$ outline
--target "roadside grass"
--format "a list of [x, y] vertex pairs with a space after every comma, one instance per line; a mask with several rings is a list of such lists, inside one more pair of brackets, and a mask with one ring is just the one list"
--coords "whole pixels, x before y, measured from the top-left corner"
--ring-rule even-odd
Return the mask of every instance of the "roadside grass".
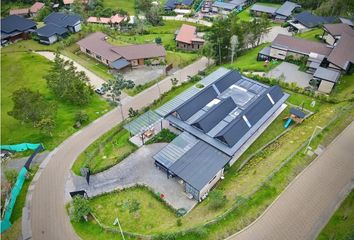
[[126, 11], [131, 15], [135, 15], [135, 2], [132, 0], [104, 0], [103, 3], [104, 7], [109, 8], [111, 8], [115, 10], [120, 9], [122, 9]]
[[354, 99], [354, 83], [353, 85], [354, 79], [354, 74], [350, 75], [345, 75], [341, 77], [339, 83], [337, 83], [332, 94], [332, 95], [340, 100], [347, 100]]
[[3, 240], [7, 240], [22, 239], [20, 238], [21, 236], [22, 222], [22, 218], [18, 218], [15, 222], [12, 222], [12, 226], [6, 231], [0, 235], [0, 238]]
[[235, 68], [242, 72], [247, 71], [263, 72], [267, 72], [274, 68], [281, 63], [281, 61], [273, 62], [270, 63], [268, 67], [264, 67], [264, 61], [257, 61], [257, 56], [260, 51], [265, 47], [269, 45], [265, 43], [258, 46], [249, 50], [247, 50], [243, 53], [240, 54], [233, 63], [224, 64], [225, 67], [230, 68]]
[[134, 88], [130, 89], [124, 89], [123, 91], [129, 95], [130, 96], [134, 96], [147, 89], [156, 84], [165, 78], [167, 76], [162, 75], [161, 76], [146, 83], [142, 85], [135, 85]]
[[[176, 216], [175, 212], [168, 206], [160, 200], [158, 200], [159, 197], [145, 187], [141, 187], [137, 186], [109, 194], [96, 197], [90, 199], [90, 205], [95, 216], [105, 225], [113, 228], [120, 229], [112, 224], [118, 216], [123, 230], [126, 231], [135, 231], [138, 225], [141, 230], [139, 233], [145, 234], [143, 233], [157, 232], [161, 229], [165, 229], [176, 224], [175, 220]], [[140, 206], [134, 210], [132, 202], [137, 202]]]
[[301, 38], [313, 41], [320, 42], [321, 42], [320, 40], [316, 38], [316, 35], [322, 35], [323, 31], [323, 29], [318, 28], [302, 33], [297, 34], [294, 36]]
[[94, 142], [83, 152], [79, 156], [72, 166], [72, 170], [76, 175], [80, 175], [80, 168], [88, 166], [92, 174], [97, 174], [95, 173], [101, 172], [117, 164], [128, 156], [138, 148], [135, 145], [129, 141], [130, 135], [128, 131], [122, 128], [122, 124], [120, 124], [114, 128], [101, 136], [99, 139]]
[[168, 65], [169, 64], [173, 64], [173, 68], [174, 67], [182, 68], [192, 63], [197, 60], [200, 56], [198, 54], [194, 53], [177, 52], [167, 51], [166, 60]]
[[[5, 53], [1, 54], [1, 63], [2, 67], [1, 76], [1, 130], [1, 142], [4, 144], [15, 144], [23, 142], [43, 143], [46, 149], [51, 150], [72, 134], [78, 130], [73, 127], [75, 120], [75, 113], [81, 110], [86, 111], [89, 116], [90, 121], [92, 121], [108, 111], [111, 108], [107, 102], [94, 95], [90, 104], [84, 107], [78, 106], [63, 102], [52, 95], [48, 88], [44, 78], [51, 66], [51, 62], [38, 54], [25, 52], [15, 52], [11, 53]], [[32, 90], [41, 92], [48, 101], [55, 103], [58, 107], [55, 121], [56, 126], [53, 132], [52, 136], [45, 135], [35, 128], [30, 124], [21, 123], [7, 114], [12, 109], [13, 105], [11, 98], [12, 93], [22, 87], [26, 87]]]
[[321, 232], [317, 238], [317, 240], [338, 239], [352, 239], [354, 236], [354, 189], [350, 193], [333, 215], [327, 224]]

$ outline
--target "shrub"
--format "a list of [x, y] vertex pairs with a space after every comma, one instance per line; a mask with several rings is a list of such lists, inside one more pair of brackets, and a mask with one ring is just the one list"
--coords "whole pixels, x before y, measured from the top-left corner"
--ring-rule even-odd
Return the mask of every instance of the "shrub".
[[5, 177], [8, 183], [12, 184], [11, 185], [12, 187], [15, 183], [18, 175], [18, 172], [14, 169], [7, 169], [9, 170], [5, 170]]
[[182, 222], [180, 218], [178, 218], [176, 222], [176, 223], [178, 227], [182, 226]]
[[88, 122], [89, 118], [89, 116], [85, 111], [81, 110], [82, 111], [78, 111], [75, 116], [75, 121], [80, 123], [81, 124]]
[[86, 218], [87, 216], [91, 211], [91, 209], [89, 205], [89, 201], [83, 197], [79, 195], [78, 195], [76, 196], [75, 196], [71, 204], [70, 213], [70, 218], [75, 222], [79, 222]]
[[159, 133], [154, 136], [145, 143], [146, 145], [156, 143], [166, 142], [168, 143], [172, 141], [177, 135], [169, 130], [167, 129], [162, 129]]
[[204, 85], [200, 83], [196, 83], [198, 84], [194, 85], [198, 88], [204, 88]]
[[224, 206], [225, 206], [227, 200], [225, 195], [219, 190], [215, 190], [209, 193], [209, 208], [213, 210], [216, 210], [222, 208]]

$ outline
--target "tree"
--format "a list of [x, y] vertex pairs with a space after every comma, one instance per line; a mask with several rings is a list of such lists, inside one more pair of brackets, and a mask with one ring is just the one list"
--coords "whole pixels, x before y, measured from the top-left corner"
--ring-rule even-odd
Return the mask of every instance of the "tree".
[[42, 22], [44, 18], [48, 16], [51, 12], [51, 11], [50, 7], [45, 6], [47, 7], [42, 8], [38, 13], [35, 18], [36, 21], [38, 22]]
[[47, 102], [44, 98], [45, 97], [38, 92], [34, 92], [27, 88], [21, 88], [14, 92], [12, 96], [12, 100], [14, 104], [12, 111], [8, 112], [8, 116], [9, 115], [20, 121], [33, 124], [34, 126], [43, 119], [47, 118], [51, 118], [55, 115], [56, 111], [56, 105], [52, 103]]
[[147, 21], [154, 26], [163, 25], [162, 10], [160, 6], [154, 5], [146, 11], [145, 12], [145, 16]]
[[52, 133], [55, 127], [55, 122], [52, 117], [47, 117], [42, 119], [37, 123], [36, 123], [35, 127], [39, 129], [44, 134], [52, 136]]
[[49, 88], [57, 97], [65, 100], [73, 104], [82, 106], [83, 105], [87, 105], [91, 100], [93, 94], [93, 90], [91, 85], [89, 85], [89, 80], [85, 73], [77, 71], [77, 70], [72, 61], [66, 61], [59, 56], [59, 54], [56, 54], [53, 66], [45, 77], [47, 84]]
[[81, 124], [88, 122], [89, 118], [89, 115], [83, 110], [79, 111], [78, 111], [75, 116], [76, 123], [77, 122], [79, 122]]
[[120, 102], [120, 97], [122, 90], [127, 89], [132, 89], [135, 85], [133, 81], [129, 80], [125, 80], [122, 74], [117, 74], [114, 79], [110, 79], [107, 83], [105, 83], [102, 85], [103, 89], [111, 95], [112, 102], [120, 106], [121, 110], [122, 119], [124, 119], [123, 111], [122, 106]]
[[71, 5], [71, 11], [81, 16], [82, 16], [85, 20], [87, 16], [85, 6], [81, 1], [74, 1]]
[[91, 209], [89, 205], [89, 201], [81, 196], [80, 195], [76, 195], [78, 196], [75, 196], [71, 204], [70, 215], [71, 219], [75, 222], [79, 222], [86, 218], [87, 216], [91, 211]]
[[131, 106], [128, 111], [130, 113], [128, 114], [130, 118], [132, 118], [138, 115], [138, 110], [134, 110]]
[[233, 35], [230, 40], [231, 54], [231, 63], [233, 63], [234, 57], [235, 54], [237, 57], [237, 48], [239, 43], [238, 38], [236, 35]]
[[15, 183], [17, 179], [18, 173], [15, 169], [6, 169], [4, 175], [5, 173], [5, 177], [8, 183], [10, 183], [10, 184], [12, 187]]
[[152, 0], [135, 0], [135, 8], [137, 11], [138, 12], [144, 12], [151, 8], [153, 6], [152, 4]]
[[219, 190], [215, 190], [209, 193], [209, 208], [213, 210], [215, 210], [219, 209], [225, 205], [227, 200], [225, 195]]
[[202, 51], [201, 49], [201, 54], [206, 57], [207, 57], [208, 61], [208, 67], [210, 64], [210, 59], [214, 58], [215, 56], [215, 51], [211, 43], [210, 42], [206, 42], [203, 46]]

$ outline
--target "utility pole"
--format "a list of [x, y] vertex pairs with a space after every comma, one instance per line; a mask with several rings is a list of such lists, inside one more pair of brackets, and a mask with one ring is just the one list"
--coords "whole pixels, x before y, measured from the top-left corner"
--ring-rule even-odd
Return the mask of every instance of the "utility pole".
[[308, 150], [312, 140], [313, 140], [316, 130], [319, 129], [323, 130], [323, 128], [319, 126], [316, 126], [310, 138], [306, 148], [304, 152], [305, 154], [307, 150]]

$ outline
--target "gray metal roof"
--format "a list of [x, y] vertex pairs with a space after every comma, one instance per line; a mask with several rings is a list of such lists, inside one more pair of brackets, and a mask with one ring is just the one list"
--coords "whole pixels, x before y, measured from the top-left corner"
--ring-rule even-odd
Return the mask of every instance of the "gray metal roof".
[[129, 124], [124, 125], [124, 128], [134, 135], [143, 133], [145, 131], [149, 128], [153, 126], [154, 124], [162, 119], [158, 114], [153, 111], [150, 110], [145, 113], [141, 115], [137, 118], [128, 123]]
[[246, 3], [248, 1], [246, 0], [233, 0], [228, 3], [238, 6]]
[[124, 68], [130, 65], [130, 62], [125, 59], [119, 59], [115, 61], [110, 64], [111, 67], [119, 70]]
[[10, 33], [17, 32], [22, 32], [30, 30], [28, 29], [33, 29], [36, 27], [36, 23], [33, 21], [17, 15], [11, 15], [1, 19], [1, 33], [12, 34]]
[[199, 141], [177, 161], [173, 163], [173, 165], [168, 169], [179, 177], [199, 191], [224, 167], [231, 158], [203, 141]]
[[347, 18], [339, 17], [341, 18], [339, 18], [342, 23], [348, 24], [348, 25], [353, 27], [354, 25], [352, 20]]
[[236, 5], [229, 3], [217, 1], [215, 1], [212, 6], [215, 7], [225, 9], [231, 11], [235, 9], [236, 7]]
[[251, 8], [252, 11], [261, 12], [272, 14], [276, 14], [275, 13], [277, 9], [278, 8], [262, 5], [258, 4], [254, 4]]
[[288, 17], [291, 15], [294, 10], [295, 9], [299, 7], [301, 7], [301, 6], [295, 3], [288, 1], [286, 1], [283, 5], [276, 10], [276, 14], [282, 15]]
[[178, 136], [170, 143], [155, 155], [153, 157], [156, 161], [165, 167], [168, 168], [179, 159], [196, 144], [200, 141], [188, 133], [187, 132], [183, 132]]
[[340, 76], [340, 72], [333, 70], [321, 67], [318, 67], [315, 72], [313, 76], [313, 77], [328, 81], [335, 83], [337, 82]]

